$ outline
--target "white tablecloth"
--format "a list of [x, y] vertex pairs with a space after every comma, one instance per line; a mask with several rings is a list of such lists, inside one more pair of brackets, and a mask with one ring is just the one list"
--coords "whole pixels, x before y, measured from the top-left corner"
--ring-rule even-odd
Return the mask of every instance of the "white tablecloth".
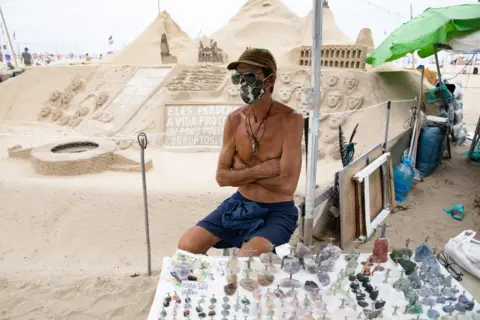
[[[388, 283], [383, 283], [386, 271], [380, 272], [375, 272], [371, 279], [371, 284], [379, 290], [379, 298], [386, 301], [383, 313], [383, 319], [409, 319], [416, 318], [416, 315], [404, 315], [403, 311], [408, 303], [403, 293], [394, 289], [391, 285], [400, 277], [401, 266], [396, 264], [390, 259], [381, 265], [391, 269]], [[180, 287], [168, 273], [168, 268], [171, 258], [165, 256], [153, 304], [147, 320], [158, 320], [163, 307], [163, 302], [168, 293], [172, 296], [175, 290], [180, 295]], [[327, 306], [328, 316], [332, 319], [356, 319], [362, 309], [359, 305], [354, 311], [350, 306], [340, 310], [342, 296], [338, 294], [334, 296], [327, 293], [329, 287], [321, 287], [322, 297]], [[208, 312], [209, 300], [213, 293], [217, 299], [215, 319], [222, 319], [221, 311], [222, 299], [225, 295], [223, 289], [227, 279], [219, 273], [214, 275], [215, 281], [208, 280], [211, 291], [202, 307]], [[297, 289], [300, 307], [306, 294], [303, 285], [306, 280], [312, 280], [319, 284], [317, 277], [302, 270], [292, 277], [302, 283], [302, 288]], [[239, 283], [237, 291], [241, 299], [245, 296], [251, 301], [249, 319], [260, 319], [254, 313], [256, 309], [256, 304], [251, 292], [244, 290]], [[268, 287], [259, 287], [263, 295], [269, 287], [272, 292], [281, 281], [290, 275], [282, 271], [278, 265], [274, 283]], [[336, 263], [334, 272], [330, 273], [331, 283], [335, 281], [340, 270], [346, 268], [346, 262], [343, 254]], [[238, 320], [244, 320], [245, 316], [240, 309], [237, 313], [233, 309], [237, 294], [229, 297], [231, 307], [230, 314], [226, 319], [234, 319], [235, 314]], [[205, 257], [212, 264], [212, 272], [217, 267], [223, 267], [228, 257]], [[200, 297], [192, 297], [192, 307], [189, 319], [199, 319], [195, 308]], [[276, 305], [274, 319], [281, 319], [283, 314], [279, 300], [275, 298]], [[186, 319], [183, 315], [183, 310], [184, 301], [182, 296], [182, 303], [178, 306], [176, 319]], [[173, 310], [175, 304], [172, 300], [169, 307], [165, 309], [167, 313], [167, 319], [173, 319]], [[267, 309], [265, 305], [266, 298], [262, 296], [261, 305], [263, 312], [262, 319], [270, 319], [266, 314]], [[291, 316], [294, 310], [289, 303], [292, 298], [285, 298], [285, 306], [291, 308], [287, 310], [287, 319]], [[361, 262], [366, 260], [369, 254], [361, 254], [358, 263], [357, 272], [361, 271]], [[453, 278], [452, 283], [462, 292], [465, 288]], [[443, 315], [445, 314], [442, 309], [443, 304], [438, 304], [433, 307]], [[395, 305], [399, 306], [398, 315], [393, 317], [393, 309]], [[425, 318], [429, 307], [423, 305], [424, 315], [420, 318]], [[479, 310], [480, 306], [477, 301], [473, 310]], [[238, 275], [239, 282], [244, 276], [243, 272]], [[240, 262], [242, 270], [246, 268], [245, 263]], [[442, 272], [448, 276], [448, 272], [442, 267]], [[246, 258], [238, 258], [242, 261], [246, 261]], [[285, 292], [289, 290], [285, 288], [281, 289]], [[467, 293], [469, 300], [472, 296]], [[357, 299], [352, 297], [355, 304]], [[219, 265], [223, 261], [223, 266]], [[366, 301], [370, 301], [367, 296]], [[302, 319], [299, 315], [298, 319]]]

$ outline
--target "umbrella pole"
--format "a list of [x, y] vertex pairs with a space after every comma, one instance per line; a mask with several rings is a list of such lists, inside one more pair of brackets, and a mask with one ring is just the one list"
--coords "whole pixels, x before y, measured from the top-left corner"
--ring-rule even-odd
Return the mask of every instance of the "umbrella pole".
[[310, 136], [308, 140], [308, 146], [309, 154], [307, 162], [307, 177], [305, 203], [304, 242], [307, 245], [311, 245], [312, 241], [313, 221], [314, 204], [315, 196], [316, 178], [318, 151], [319, 112], [321, 101], [320, 89], [321, 75], [321, 61], [322, 57], [321, 53], [322, 41], [323, 0], [313, 0], [313, 24], [312, 28], [313, 32], [312, 41], [312, 74], [313, 100], [313, 104], [310, 110]]
[[[442, 102], [443, 107], [444, 107], [448, 115], [448, 109], [449, 107], [446, 102], [443, 93], [443, 82], [441, 78], [440, 66], [439, 63], [437, 46], [435, 43], [434, 47], [434, 51], [436, 66], [437, 67], [438, 79], [441, 90], [441, 94], [440, 94]], [[447, 152], [448, 156], [447, 157], [449, 160], [451, 158], [450, 141], [450, 119], [448, 118], [447, 132], [446, 137], [446, 142]]]
[[1, 6], [0, 7], [0, 15], [4, 25], [7, 38], [11, 51], [12, 57], [16, 68], [19, 69], [19, 67], [16, 54], [14, 51], [14, 49], [11, 38], [9, 32], [6, 22]]

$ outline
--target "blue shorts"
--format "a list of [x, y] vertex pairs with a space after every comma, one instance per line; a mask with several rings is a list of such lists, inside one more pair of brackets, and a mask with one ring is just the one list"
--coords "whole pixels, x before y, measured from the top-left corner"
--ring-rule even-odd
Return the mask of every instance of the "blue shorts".
[[224, 201], [213, 212], [197, 223], [197, 226], [202, 227], [222, 240], [213, 246], [216, 248], [241, 248], [243, 243], [254, 237], [262, 237], [268, 239], [273, 245], [278, 246], [289, 242], [291, 236], [297, 227], [298, 221], [298, 211], [293, 201], [280, 202], [276, 203], [264, 203], [256, 202], [256, 204], [267, 211], [263, 218], [264, 222], [263, 226], [254, 232], [250, 234], [248, 239], [245, 239], [239, 231], [230, 229], [224, 228], [222, 222], [222, 218], [225, 212], [232, 210], [232, 204], [230, 199], [245, 201], [251, 201], [243, 197], [238, 191], [229, 198]]

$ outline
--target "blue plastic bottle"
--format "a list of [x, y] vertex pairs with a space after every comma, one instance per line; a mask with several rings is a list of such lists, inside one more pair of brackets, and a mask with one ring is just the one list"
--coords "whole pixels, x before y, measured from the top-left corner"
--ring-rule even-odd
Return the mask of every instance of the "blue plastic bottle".
[[401, 163], [394, 168], [394, 177], [395, 199], [398, 202], [403, 202], [406, 198], [413, 182], [414, 177], [415, 173], [411, 165], [411, 160], [409, 159], [403, 158]]

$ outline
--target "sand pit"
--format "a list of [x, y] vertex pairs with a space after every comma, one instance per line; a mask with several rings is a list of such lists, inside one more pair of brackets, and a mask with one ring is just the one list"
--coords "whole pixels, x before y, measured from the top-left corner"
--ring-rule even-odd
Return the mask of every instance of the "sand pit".
[[[0, 195], [2, 223], [0, 229], [0, 319], [145, 319], [151, 304], [163, 256], [172, 254], [182, 233], [233, 192], [234, 188], [219, 188], [215, 180], [216, 165], [225, 115], [241, 104], [237, 88], [231, 85], [225, 63], [234, 59], [248, 46], [268, 47], [278, 58], [279, 70], [274, 95], [276, 99], [299, 110], [306, 110], [300, 99], [300, 87], [310, 87], [310, 56], [301, 56], [301, 52], [307, 53], [309, 17], [296, 17], [280, 0], [249, 0], [228, 24], [208, 38], [191, 40], [167, 13], [163, 13], [126, 49], [98, 65], [35, 68], [0, 85]], [[361, 43], [355, 46], [335, 24], [332, 12], [326, 8], [324, 32], [333, 53], [345, 51], [345, 58], [331, 58], [332, 66], [323, 69], [322, 94], [317, 181], [321, 187], [333, 181], [334, 174], [341, 166], [338, 156], [338, 126], [342, 125], [347, 136], [358, 122], [356, 156], [383, 141], [386, 113], [385, 100], [402, 101], [393, 103], [388, 138], [393, 138], [404, 130], [404, 123], [410, 116], [411, 100], [419, 94], [420, 78], [418, 72], [397, 70], [387, 65], [366, 71], [346, 55], [360, 54], [369, 49], [368, 32], [364, 30]], [[20, 144], [24, 149], [46, 146], [49, 151], [61, 142], [90, 141], [105, 140], [118, 163], [107, 171], [71, 176], [37, 174], [30, 160], [9, 158], [8, 148]], [[146, 264], [141, 176], [137, 173], [116, 171], [138, 165], [140, 152], [136, 139], [140, 131], [145, 131], [150, 139], [145, 155], [154, 162], [147, 175], [154, 277], [145, 278]], [[199, 40], [210, 50], [214, 40], [228, 61], [199, 61], [201, 52]], [[162, 66], [160, 41], [165, 32], [171, 53], [180, 63]], [[304, 194], [305, 171], [302, 172], [297, 194]], [[465, 101], [477, 101], [478, 93], [467, 92]], [[443, 229], [435, 237], [445, 238], [455, 235]]]

